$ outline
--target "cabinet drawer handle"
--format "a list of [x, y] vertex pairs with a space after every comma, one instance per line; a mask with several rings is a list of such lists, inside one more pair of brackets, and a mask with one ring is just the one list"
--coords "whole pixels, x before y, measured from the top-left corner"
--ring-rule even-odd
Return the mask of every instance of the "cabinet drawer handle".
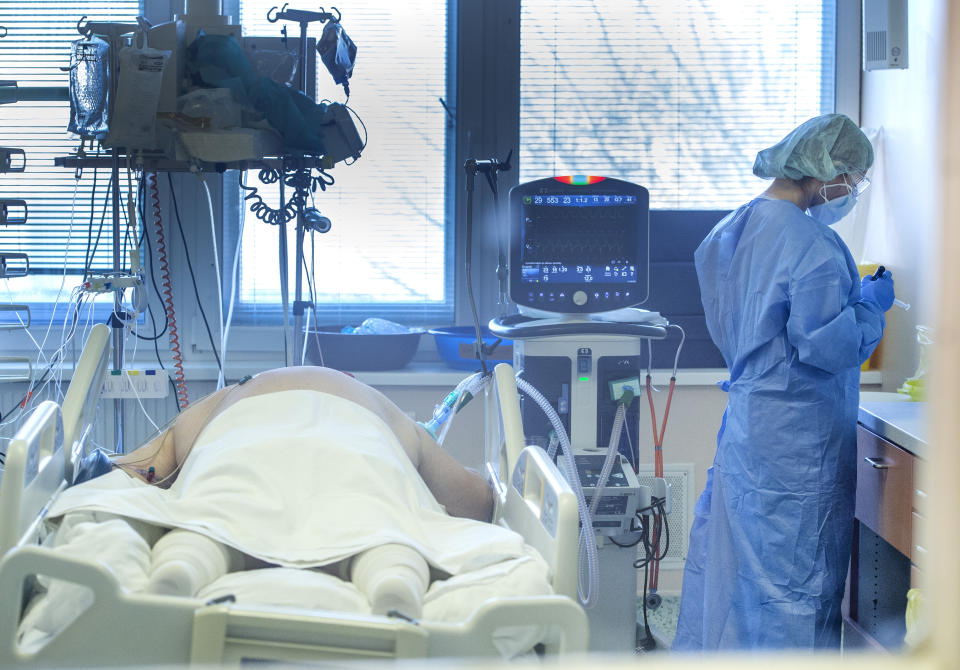
[[889, 469], [890, 465], [884, 463], [881, 458], [873, 457], [865, 457], [864, 460], [866, 462], [876, 469]]

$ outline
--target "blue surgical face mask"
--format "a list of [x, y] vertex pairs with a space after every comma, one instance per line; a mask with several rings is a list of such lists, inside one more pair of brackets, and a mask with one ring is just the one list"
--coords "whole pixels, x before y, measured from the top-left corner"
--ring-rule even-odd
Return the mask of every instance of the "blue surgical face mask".
[[829, 226], [838, 222], [852, 210], [856, 203], [856, 197], [850, 193], [845, 195], [819, 204], [813, 205], [808, 208], [808, 214], [814, 219], [824, 224]]

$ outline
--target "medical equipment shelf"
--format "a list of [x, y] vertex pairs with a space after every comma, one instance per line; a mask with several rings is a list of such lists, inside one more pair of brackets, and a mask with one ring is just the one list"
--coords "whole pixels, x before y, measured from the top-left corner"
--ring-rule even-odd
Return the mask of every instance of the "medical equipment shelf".
[[[134, 167], [140, 167], [149, 172], [193, 172], [199, 169], [206, 172], [223, 172], [227, 170], [256, 170], [266, 167], [277, 169], [283, 166], [283, 157], [269, 157], [261, 159], [213, 163], [200, 161], [175, 160], [158, 155], [143, 154], [139, 153], [127, 155], [121, 154], [120, 160], [125, 163], [129, 159]], [[54, 158], [55, 166], [70, 168], [111, 168], [114, 159], [109, 155], [97, 156], [86, 156], [68, 155]], [[302, 161], [304, 168], [321, 168], [325, 167], [322, 159], [312, 156], [296, 156], [296, 160]]]

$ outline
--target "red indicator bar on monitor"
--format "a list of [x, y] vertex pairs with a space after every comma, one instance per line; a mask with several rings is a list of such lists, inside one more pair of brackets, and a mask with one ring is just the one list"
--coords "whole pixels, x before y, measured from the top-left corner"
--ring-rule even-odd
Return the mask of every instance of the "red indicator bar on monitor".
[[573, 175], [571, 176], [560, 176], [554, 177], [555, 180], [565, 184], [574, 185], [588, 185], [597, 183], [604, 180], [606, 177], [598, 176]]

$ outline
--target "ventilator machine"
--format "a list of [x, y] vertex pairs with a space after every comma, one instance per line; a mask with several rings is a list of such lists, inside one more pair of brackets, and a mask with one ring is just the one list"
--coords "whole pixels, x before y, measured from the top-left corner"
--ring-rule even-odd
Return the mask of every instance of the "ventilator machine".
[[[649, 194], [642, 186], [611, 178], [574, 176], [542, 179], [514, 186], [509, 195], [509, 292], [520, 313], [493, 319], [488, 326], [495, 335], [513, 340], [525, 439], [546, 449], [556, 460], [573, 487], [581, 490], [581, 522], [588, 518], [594, 533], [581, 533], [580, 597], [591, 621], [590, 648], [599, 651], [633, 651], [637, 643], [637, 569], [651, 558], [637, 553], [642, 544], [657, 555], [662, 517], [669, 504], [669, 492], [662, 478], [662, 429], [657, 440], [655, 407], [648, 397], [655, 428], [656, 456], [640, 455], [640, 403], [645, 389], [649, 397], [652, 342], [666, 339], [672, 325], [658, 313], [637, 308], [649, 295]], [[636, 473], [642, 462], [659, 465], [657, 491], [640, 484]], [[487, 454], [487, 462], [495, 462], [495, 454]]]

